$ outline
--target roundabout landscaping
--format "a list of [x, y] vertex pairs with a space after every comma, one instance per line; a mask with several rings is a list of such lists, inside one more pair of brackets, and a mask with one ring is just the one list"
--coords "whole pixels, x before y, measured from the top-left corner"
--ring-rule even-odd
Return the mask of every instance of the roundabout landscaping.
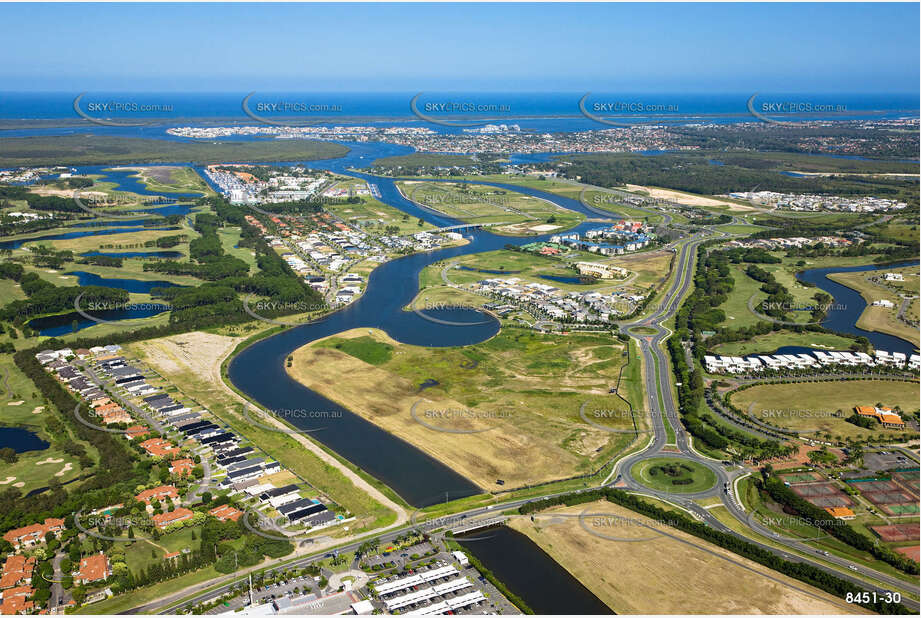
[[645, 486], [658, 491], [673, 493], [701, 493], [713, 488], [717, 482], [716, 474], [707, 467], [689, 459], [674, 457], [655, 457], [637, 462], [630, 471], [634, 479]]

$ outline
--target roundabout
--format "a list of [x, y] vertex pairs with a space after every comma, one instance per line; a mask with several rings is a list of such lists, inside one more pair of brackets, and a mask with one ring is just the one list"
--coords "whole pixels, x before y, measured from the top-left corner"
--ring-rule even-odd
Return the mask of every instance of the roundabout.
[[638, 461], [630, 469], [631, 476], [639, 483], [647, 488], [662, 492], [688, 494], [697, 494], [713, 489], [717, 483], [717, 475], [708, 467], [693, 460], [681, 457], [654, 457]]

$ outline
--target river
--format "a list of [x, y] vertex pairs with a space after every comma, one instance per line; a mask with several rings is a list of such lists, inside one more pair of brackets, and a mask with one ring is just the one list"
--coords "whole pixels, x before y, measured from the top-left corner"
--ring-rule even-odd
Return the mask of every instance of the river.
[[837, 273], [863, 272], [918, 265], [919, 261], [915, 260], [885, 265], [869, 265], [845, 267], [833, 267], [810, 269], [797, 274], [797, 278], [802, 281], [812, 283], [832, 296], [834, 300], [821, 326], [836, 332], [848, 333], [866, 337], [876, 349], [892, 352], [901, 352], [907, 355], [914, 353], [917, 349], [916, 345], [897, 336], [860, 329], [856, 324], [867, 305], [860, 293], [827, 277], [828, 274]]

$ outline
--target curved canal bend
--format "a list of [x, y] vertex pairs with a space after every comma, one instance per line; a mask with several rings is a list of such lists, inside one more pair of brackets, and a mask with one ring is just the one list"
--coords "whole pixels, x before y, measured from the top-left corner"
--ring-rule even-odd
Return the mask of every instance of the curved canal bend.
[[[482, 493], [481, 488], [417, 448], [292, 379], [285, 370], [285, 358], [295, 350], [315, 340], [354, 328], [379, 328], [401, 343], [431, 347], [464, 346], [484, 341], [498, 333], [500, 322], [472, 309], [441, 309], [426, 312], [439, 319], [478, 324], [451, 326], [428, 321], [413, 312], [403, 310], [419, 292], [418, 276], [422, 269], [433, 263], [465, 255], [500, 249], [508, 244], [519, 245], [548, 238], [551, 234], [526, 237], [501, 237], [482, 230], [471, 232], [468, 245], [405, 256], [380, 265], [370, 274], [365, 291], [357, 301], [319, 320], [294, 327], [253, 344], [232, 359], [228, 367], [228, 377], [235, 386], [266, 410], [334, 411], [342, 414], [336, 418], [316, 419], [291, 418], [290, 422], [300, 430], [315, 430], [310, 435], [387, 485], [415, 508], [431, 504], [434, 496], [443, 496], [446, 487], [454, 498]], [[347, 169], [348, 161], [334, 160], [328, 162], [310, 162], [311, 167], [323, 166], [377, 185], [381, 202], [440, 227], [463, 223], [419, 207], [401, 195], [392, 179], [364, 174]], [[599, 216], [577, 201], [533, 189], [491, 182], [495, 186], [541, 198], [591, 217]], [[579, 231], [595, 225], [586, 221], [573, 229]], [[346, 379], [360, 380], [362, 376], [347, 376]]]

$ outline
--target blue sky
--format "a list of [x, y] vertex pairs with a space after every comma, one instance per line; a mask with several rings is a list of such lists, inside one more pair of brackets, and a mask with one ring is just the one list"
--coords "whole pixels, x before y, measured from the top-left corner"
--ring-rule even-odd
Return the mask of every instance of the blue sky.
[[0, 83], [4, 90], [244, 91], [249, 90], [407, 91], [430, 90], [510, 90], [690, 92], [915, 92], [919, 82], [919, 4], [835, 4], [490, 4], [342, 4], [338, 5], [244, 4], [0, 4], [0, 21], [6, 24], [0, 57]]

